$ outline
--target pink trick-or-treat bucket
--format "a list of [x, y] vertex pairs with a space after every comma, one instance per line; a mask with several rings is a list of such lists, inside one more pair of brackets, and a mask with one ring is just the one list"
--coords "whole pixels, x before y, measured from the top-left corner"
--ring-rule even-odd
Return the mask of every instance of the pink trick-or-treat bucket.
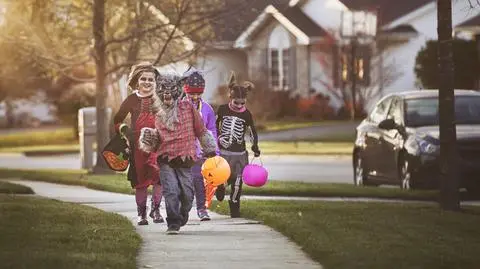
[[259, 165], [250, 163], [244, 167], [242, 174], [243, 181], [246, 185], [254, 187], [260, 187], [266, 184], [266, 183], [268, 179], [268, 171], [263, 166], [263, 164]]

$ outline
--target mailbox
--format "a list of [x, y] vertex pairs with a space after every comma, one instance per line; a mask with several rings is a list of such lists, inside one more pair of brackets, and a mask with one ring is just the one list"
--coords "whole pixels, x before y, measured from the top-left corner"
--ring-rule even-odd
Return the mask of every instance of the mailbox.
[[[96, 107], [85, 107], [78, 110], [78, 126], [80, 147], [81, 169], [92, 169], [95, 164], [96, 158], [96, 134], [97, 130], [96, 119]], [[107, 118], [105, 122], [109, 127], [111, 118], [111, 113], [112, 113], [110, 108], [106, 108], [107, 112]]]

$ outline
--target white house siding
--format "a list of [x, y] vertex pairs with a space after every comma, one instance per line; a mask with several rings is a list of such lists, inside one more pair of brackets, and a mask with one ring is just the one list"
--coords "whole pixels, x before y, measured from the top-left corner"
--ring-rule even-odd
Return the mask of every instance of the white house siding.
[[[311, 88], [317, 92], [325, 95], [330, 96], [331, 104], [334, 108], [339, 109], [342, 103], [332, 92], [333, 90], [333, 81], [332, 74], [333, 70], [332, 61], [332, 54], [323, 52], [319, 49], [312, 48], [311, 46], [310, 51], [309, 63], [310, 69], [310, 82]], [[320, 60], [325, 58], [325, 61]]]
[[212, 102], [216, 93], [218, 87], [226, 84], [231, 71], [234, 71], [239, 79], [245, 79], [247, 76], [247, 61], [245, 53], [242, 51], [230, 49], [228, 50], [216, 49], [214, 50], [208, 50], [205, 55], [197, 60], [197, 68], [202, 69], [205, 74], [206, 85], [205, 92], [203, 96], [207, 101]]
[[[429, 8], [422, 14], [409, 20], [398, 20], [389, 26], [394, 27], [400, 24], [411, 24], [419, 33], [419, 35], [403, 45], [387, 53], [392, 56], [395, 63], [402, 72], [403, 75], [385, 89], [385, 93], [389, 93], [402, 91], [416, 89], [416, 77], [414, 72], [415, 60], [418, 53], [428, 40], [433, 40], [437, 39], [437, 13], [436, 4], [429, 4]], [[459, 24], [479, 14], [480, 10], [476, 9], [469, 9], [467, 1], [454, 1], [452, 8], [452, 21], [454, 25]]]
[[[282, 26], [279, 22], [274, 19], [272, 19], [261, 31], [252, 38], [250, 47], [246, 49], [247, 55], [248, 77], [252, 80], [256, 81], [263, 80], [266, 85], [269, 79], [268, 74], [269, 62], [268, 53], [269, 43], [270, 39], [276, 43], [281, 42], [282, 39], [289, 38], [285, 42], [293, 45], [296, 44], [296, 40], [295, 36]], [[277, 28], [277, 32], [273, 30]]]
[[340, 1], [336, 0], [310, 0], [301, 7], [302, 11], [314, 21], [328, 31], [333, 32], [338, 34], [340, 30], [341, 22], [341, 11], [348, 9]]
[[[416, 77], [414, 73], [415, 58], [418, 52], [425, 44], [427, 40], [437, 39], [437, 13], [435, 1], [425, 6], [392, 22], [387, 26], [391, 28], [403, 24], [410, 24], [419, 32], [418, 36], [403, 44], [389, 50], [385, 54], [385, 58], [384, 65], [394, 63], [401, 75], [392, 83], [384, 88], [383, 95], [390, 93], [416, 89]], [[341, 10], [346, 8], [342, 3], [337, 0], [311, 0], [302, 6], [302, 10], [313, 20], [326, 29], [339, 31], [341, 23]], [[480, 9], [470, 9], [467, 1], [453, 1], [452, 10], [452, 19], [453, 25], [459, 24], [479, 14]], [[372, 98], [367, 106], [369, 106], [377, 101], [381, 94], [376, 98]], [[318, 69], [319, 67], [313, 64], [312, 69]], [[317, 88], [314, 81], [312, 81], [312, 87]], [[372, 75], [376, 75], [375, 70], [372, 70]], [[319, 72], [311, 70], [313, 74]], [[377, 58], [372, 61], [377, 61]]]

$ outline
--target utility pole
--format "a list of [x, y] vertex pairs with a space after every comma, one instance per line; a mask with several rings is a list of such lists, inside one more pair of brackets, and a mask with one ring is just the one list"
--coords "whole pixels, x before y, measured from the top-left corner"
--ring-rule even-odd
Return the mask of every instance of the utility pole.
[[438, 45], [439, 69], [438, 79], [439, 81], [439, 116], [440, 150], [440, 207], [444, 210], [456, 211], [460, 210], [458, 183], [458, 154], [456, 140], [455, 108], [454, 81], [453, 51], [452, 46], [453, 41], [452, 30], [452, 0], [437, 0], [437, 28], [439, 47]]

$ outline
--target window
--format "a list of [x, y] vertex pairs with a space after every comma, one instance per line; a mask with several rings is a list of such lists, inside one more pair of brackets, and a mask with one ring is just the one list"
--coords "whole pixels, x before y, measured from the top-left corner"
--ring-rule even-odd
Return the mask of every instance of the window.
[[[439, 124], [439, 120], [438, 97], [429, 97], [425, 98], [418, 98], [405, 100], [405, 125], [410, 127], [431, 126], [435, 126]], [[480, 124], [480, 97], [474, 96], [455, 96], [455, 118], [456, 124]]]
[[396, 124], [401, 124], [403, 123], [402, 118], [402, 113], [401, 100], [397, 98], [395, 98], [392, 102], [392, 104], [391, 104], [387, 118], [390, 118], [394, 120]]
[[[369, 46], [361, 45], [355, 49], [355, 62], [354, 60], [356, 75], [356, 84], [363, 86], [368, 86], [370, 83], [370, 59], [371, 55]], [[340, 58], [341, 64], [340, 71], [343, 84], [347, 84], [351, 82], [352, 74], [353, 76], [352, 63], [352, 52], [350, 47], [346, 47], [342, 49]]]
[[291, 63], [290, 46], [290, 37], [288, 31], [279, 25], [272, 32], [269, 38], [268, 48], [269, 54], [269, 78], [270, 86], [275, 89], [288, 90], [290, 85], [289, 77], [292, 70], [288, 67]]
[[391, 102], [392, 98], [393, 97], [389, 97], [389, 98], [383, 100], [379, 102], [375, 108], [374, 108], [369, 117], [371, 121], [375, 123], [379, 123], [380, 122], [386, 118], [387, 112]]
[[289, 53], [289, 49], [283, 49], [282, 52], [282, 66], [281, 64], [282, 70], [282, 83], [281, 88], [285, 89], [286, 91], [288, 88], [289, 83], [288, 79], [289, 73], [289, 68], [288, 68], [290, 60]]

